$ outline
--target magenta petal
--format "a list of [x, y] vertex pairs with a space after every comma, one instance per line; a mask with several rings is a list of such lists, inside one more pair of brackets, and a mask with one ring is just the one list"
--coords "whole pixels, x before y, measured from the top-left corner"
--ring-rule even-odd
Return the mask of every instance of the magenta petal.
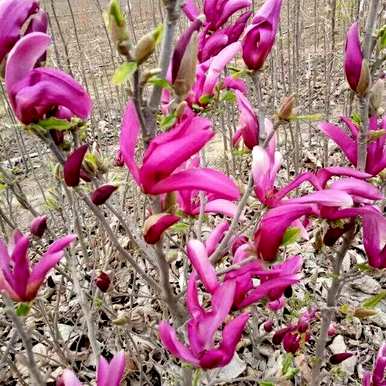
[[188, 257], [191, 263], [198, 274], [206, 289], [210, 293], [214, 293], [218, 287], [218, 282], [216, 272], [208, 257], [207, 251], [204, 245], [200, 241], [196, 240], [192, 240], [188, 242], [187, 251]]
[[161, 240], [163, 234], [168, 228], [177, 223], [180, 219], [180, 217], [175, 215], [164, 213], [154, 215], [147, 219], [145, 223], [144, 236], [145, 241], [149, 244], [155, 244]]
[[60, 381], [64, 383], [62, 384], [65, 386], [82, 386], [82, 384], [74, 373], [74, 372], [68, 369], [65, 369], [62, 376], [61, 377]]
[[185, 0], [184, 4], [181, 7], [184, 12], [189, 19], [190, 21], [194, 21], [199, 15], [199, 11], [196, 5], [195, 0]]
[[238, 200], [240, 196], [239, 190], [233, 181], [222, 173], [218, 171], [208, 168], [197, 168], [179, 172], [170, 176], [162, 180], [150, 188], [149, 194], [160, 194], [174, 191], [185, 190], [200, 190], [215, 194], [217, 197], [232, 200]]
[[135, 181], [139, 184], [139, 170], [137, 165], [135, 161], [135, 150], [136, 144], [140, 130], [141, 126], [136, 108], [134, 102], [130, 97], [124, 113], [121, 129], [120, 140], [120, 151], [122, 156], [125, 163], [132, 175]]
[[348, 167], [330, 167], [324, 168], [319, 170], [316, 175], [320, 185], [324, 188], [326, 186], [326, 182], [333, 176], [342, 176], [353, 177], [359, 179], [368, 179], [372, 177], [372, 175], [368, 173], [362, 172], [352, 168]]
[[321, 190], [298, 198], [290, 199], [284, 202], [286, 205], [293, 204], [313, 204], [313, 203], [325, 206], [340, 207], [349, 207], [353, 206], [353, 200], [351, 196], [347, 193], [345, 191], [329, 189]]
[[236, 12], [241, 9], [248, 7], [250, 7], [252, 4], [251, 0], [229, 0], [225, 2], [218, 19], [216, 22], [216, 28], [218, 28], [222, 25]]
[[360, 79], [361, 71], [362, 67], [363, 57], [361, 46], [359, 38], [359, 29], [358, 22], [356, 22], [351, 25], [347, 34], [345, 50], [344, 67], [347, 80], [352, 90], [356, 91]]
[[[145, 153], [143, 161], [143, 165], [140, 171], [140, 179], [145, 192], [151, 194], [155, 194], [154, 189], [158, 181], [161, 185], [166, 178], [185, 162], [198, 152], [213, 136], [212, 123], [210, 120], [196, 116], [187, 118], [170, 131], [159, 135], [153, 139]], [[166, 191], [158, 193], [165, 193]]]
[[244, 94], [247, 92], [247, 86], [244, 80], [236, 78], [233, 78], [232, 76], [228, 76], [224, 78], [223, 85], [224, 88], [227, 89], [237, 90]]
[[342, 131], [342, 129], [337, 126], [327, 122], [322, 122], [319, 126], [323, 133], [330, 138], [339, 146], [346, 156], [351, 163], [356, 167], [357, 161], [357, 146], [355, 141]]
[[69, 234], [57, 240], [50, 245], [46, 252], [43, 256], [47, 254], [56, 253], [61, 251], [68, 247], [72, 242], [76, 240], [77, 236], [74, 234]]
[[200, 360], [200, 366], [204, 368], [209, 368], [220, 367], [226, 366], [232, 359], [234, 355], [237, 345], [241, 338], [241, 337], [249, 318], [249, 313], [243, 313], [234, 319], [227, 323], [227, 324], [224, 328], [222, 335], [222, 341], [218, 350], [211, 350], [206, 353]]
[[380, 214], [375, 213], [368, 213], [363, 216], [363, 239], [364, 247], [368, 256], [369, 264], [371, 266], [379, 269], [386, 268], [386, 219]]
[[98, 362], [97, 371], [97, 385], [100, 386], [106, 386], [107, 383], [109, 379], [109, 364], [107, 360], [101, 355], [99, 358]]
[[78, 186], [80, 182], [80, 177], [81, 169], [83, 161], [88, 149], [88, 145], [83, 145], [73, 151], [68, 157], [64, 165], [64, 179], [67, 186], [74, 187]]
[[355, 201], [355, 196], [366, 199], [371, 200], [380, 200], [384, 197], [379, 190], [374, 186], [362, 180], [357, 179], [353, 178], [345, 178], [333, 182], [330, 186], [330, 189], [341, 190], [353, 196]]
[[258, 256], [267, 261], [271, 261], [276, 259], [277, 252], [283, 238], [285, 232], [292, 222], [304, 215], [309, 215], [316, 212], [317, 208], [312, 205], [298, 204], [293, 205], [283, 205], [269, 210], [263, 218], [255, 235], [255, 240]]
[[241, 49], [241, 45], [239, 42], [235, 42], [226, 47], [215, 56], [210, 63], [206, 78], [203, 87], [203, 95], [212, 95], [215, 87], [222, 72], [227, 64], [238, 54]]
[[118, 188], [118, 186], [114, 185], [107, 184], [101, 186], [94, 191], [91, 195], [91, 200], [94, 204], [95, 205], [101, 205], [105, 203]]
[[41, 32], [46, 33], [48, 29], [48, 15], [45, 11], [41, 10], [40, 9], [37, 13], [32, 16], [28, 26], [26, 30], [25, 34], [29, 34], [33, 32]]
[[344, 353], [340, 353], [332, 355], [329, 360], [332, 365], [336, 365], [341, 363], [347, 359], [353, 356], [355, 354], [347, 352], [342, 352]]
[[0, 62], [2, 62], [6, 55], [12, 48], [16, 42], [20, 39], [21, 31], [23, 25], [31, 15], [39, 10], [39, 2], [36, 0], [2, 0], [0, 4]]
[[208, 38], [206, 40], [204, 44], [199, 51], [199, 58], [200, 62], [203, 62], [218, 54], [227, 44], [229, 41], [229, 37], [220, 30], [214, 33]]
[[197, 366], [200, 364], [197, 358], [193, 356], [192, 352], [184, 345], [177, 338], [175, 330], [165, 321], [161, 321], [159, 325], [159, 330], [160, 338], [163, 344], [173, 355], [182, 360]]
[[189, 312], [191, 316], [195, 319], [199, 318], [204, 315], [205, 311], [201, 305], [200, 305], [198, 297], [197, 280], [197, 273], [193, 271], [190, 275], [188, 280], [187, 289], [186, 304]]
[[18, 41], [8, 56], [6, 68], [5, 82], [8, 93], [10, 93], [15, 85], [29, 74], [30, 71], [34, 68], [37, 61], [45, 52], [48, 48], [51, 42], [50, 36], [44, 33], [38, 32], [34, 32], [27, 35]]
[[13, 277], [15, 278], [14, 283], [14, 287], [15, 291], [21, 298], [25, 297], [29, 278], [30, 278], [29, 264], [29, 260], [27, 254], [28, 253], [29, 241], [25, 236], [18, 239], [11, 255], [11, 259], [14, 263]]
[[259, 142], [259, 126], [258, 119], [254, 111], [252, 106], [249, 101], [242, 92], [236, 90], [235, 92], [240, 113], [239, 124], [239, 128], [241, 128], [243, 137], [244, 143], [248, 148], [252, 150]]
[[225, 233], [229, 230], [229, 224], [226, 220], [217, 225], [215, 229], [211, 232], [207, 239], [205, 243], [205, 246], [207, 253], [208, 256], [212, 255], [212, 254], [216, 249], [219, 244], [224, 237]]
[[114, 355], [108, 366], [108, 373], [106, 374], [106, 378], [104, 384], [97, 383], [98, 386], [120, 386], [122, 380], [124, 376], [126, 364], [125, 353], [122, 351]]
[[[237, 206], [231, 201], [223, 199], [216, 199], [211, 201], [210, 201], [206, 204], [204, 209], [204, 213], [218, 214], [222, 214], [229, 217], [235, 217], [237, 212]], [[199, 208], [193, 213], [198, 214], [199, 212]]]

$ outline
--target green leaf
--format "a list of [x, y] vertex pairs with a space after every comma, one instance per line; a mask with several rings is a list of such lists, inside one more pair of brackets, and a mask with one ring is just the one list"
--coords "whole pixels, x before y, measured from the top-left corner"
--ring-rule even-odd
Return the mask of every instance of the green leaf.
[[119, 86], [126, 82], [134, 73], [137, 69], [137, 63], [135, 62], [126, 62], [121, 65], [116, 69], [112, 79], [112, 83], [117, 86]]
[[260, 381], [259, 384], [259, 386], [275, 386], [275, 384], [269, 381]]
[[361, 125], [362, 121], [360, 114], [356, 112], [354, 112], [351, 117], [355, 124], [356, 123], [357, 125]]
[[386, 48], [386, 25], [383, 25], [380, 29], [378, 33], [378, 40], [379, 48], [382, 50]]
[[31, 305], [28, 303], [19, 303], [16, 308], [16, 312], [17, 316], [21, 317], [26, 316], [27, 316], [31, 308]]
[[250, 151], [246, 149], [240, 148], [242, 149], [234, 149], [233, 148], [232, 153], [236, 156], [244, 157], [250, 154]]
[[170, 83], [165, 79], [160, 78], [157, 76], [152, 76], [148, 81], [148, 83], [150, 83], [154, 85], [164, 89], [171, 90], [173, 89]]
[[362, 307], [369, 308], [375, 308], [382, 300], [386, 298], [386, 291], [381, 291], [380, 293], [373, 296], [366, 300], [362, 303]]
[[165, 131], [174, 125], [177, 119], [177, 117], [172, 112], [172, 114], [162, 117], [161, 121], [160, 122], [160, 126], [161, 130]]
[[284, 374], [285, 375], [292, 366], [293, 364], [293, 357], [291, 353], [288, 353], [284, 355], [284, 357], [282, 365], [282, 374]]
[[200, 104], [205, 105], [209, 104], [210, 100], [211, 102], [212, 97], [209, 95], [205, 95], [201, 96], [199, 100]]
[[38, 121], [38, 125], [44, 129], [49, 130], [55, 130], [64, 131], [68, 130], [75, 125], [71, 122], [66, 120], [60, 119], [53, 117], [51, 117], [46, 119]]
[[295, 227], [289, 227], [286, 231], [283, 237], [281, 245], [283, 246], [287, 246], [296, 242], [300, 237], [300, 229]]
[[364, 272], [368, 272], [372, 271], [371, 267], [366, 263], [363, 263], [355, 265], [355, 269], [356, 267], [359, 271]]
[[176, 232], [177, 233], [184, 233], [189, 229], [189, 225], [185, 223], [181, 222], [178, 223], [172, 226], [172, 231]]
[[7, 185], [5, 184], [0, 183], [0, 192], [3, 191], [7, 189]]
[[235, 93], [233, 91], [229, 90], [226, 90], [221, 93], [221, 101], [225, 101], [234, 102], [236, 100]]

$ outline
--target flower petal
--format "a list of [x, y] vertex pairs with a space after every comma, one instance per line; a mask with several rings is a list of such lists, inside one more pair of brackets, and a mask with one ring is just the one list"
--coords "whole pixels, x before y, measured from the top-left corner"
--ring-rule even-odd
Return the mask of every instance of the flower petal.
[[64, 165], [64, 179], [67, 186], [74, 187], [78, 186], [80, 182], [81, 169], [83, 161], [88, 149], [88, 145], [83, 145], [76, 149], [68, 156], [66, 161]]

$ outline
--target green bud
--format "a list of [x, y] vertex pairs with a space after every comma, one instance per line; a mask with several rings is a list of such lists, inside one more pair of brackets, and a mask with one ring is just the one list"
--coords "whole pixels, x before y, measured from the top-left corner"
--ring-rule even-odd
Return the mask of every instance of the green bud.
[[157, 44], [160, 40], [163, 31], [163, 27], [161, 24], [160, 26], [143, 36], [138, 42], [134, 50], [134, 60], [136, 60], [138, 64], [145, 62], [153, 53]]

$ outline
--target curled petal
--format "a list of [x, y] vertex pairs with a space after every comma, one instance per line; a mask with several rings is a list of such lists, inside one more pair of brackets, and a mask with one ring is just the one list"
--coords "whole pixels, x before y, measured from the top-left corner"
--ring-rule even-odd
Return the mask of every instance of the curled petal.
[[199, 190], [208, 192], [214, 194], [220, 198], [231, 200], [237, 200], [240, 196], [239, 190], [233, 181], [222, 173], [218, 171], [208, 168], [197, 168], [179, 172], [170, 176], [162, 180], [150, 188], [149, 193], [152, 194], [160, 194], [173, 191], [186, 190]]
[[218, 245], [219, 245], [225, 234], [229, 229], [229, 222], [225, 221], [216, 226], [216, 227], [210, 234], [205, 243], [205, 247], [207, 251], [207, 255], [210, 256], [216, 249]]

